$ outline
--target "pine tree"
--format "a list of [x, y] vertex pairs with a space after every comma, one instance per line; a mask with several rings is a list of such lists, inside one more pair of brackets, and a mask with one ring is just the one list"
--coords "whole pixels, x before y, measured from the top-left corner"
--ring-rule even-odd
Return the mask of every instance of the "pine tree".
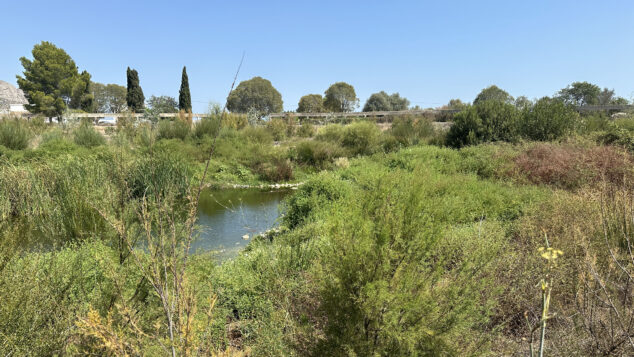
[[138, 73], [137, 71], [128, 67], [127, 70], [127, 95], [126, 97], [128, 108], [134, 112], [139, 112], [143, 111], [145, 98], [141, 86], [140, 88]]
[[181, 85], [179, 93], [179, 109], [187, 112], [191, 112], [192, 108], [190, 90], [189, 88], [188, 77], [185, 66], [184, 65], [182, 73]]

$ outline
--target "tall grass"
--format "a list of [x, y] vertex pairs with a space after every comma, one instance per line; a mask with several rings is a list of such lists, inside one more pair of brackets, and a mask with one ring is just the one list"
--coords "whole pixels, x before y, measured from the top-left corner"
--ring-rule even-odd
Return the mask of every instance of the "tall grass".
[[31, 133], [26, 122], [18, 118], [0, 118], [0, 145], [1, 145], [13, 150], [22, 150], [27, 148], [31, 137]]

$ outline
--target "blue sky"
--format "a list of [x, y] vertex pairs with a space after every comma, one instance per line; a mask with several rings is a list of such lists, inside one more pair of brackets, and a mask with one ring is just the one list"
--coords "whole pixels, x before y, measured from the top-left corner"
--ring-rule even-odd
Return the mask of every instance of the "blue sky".
[[617, 90], [617, 94], [630, 99], [634, 96], [634, 11], [633, 1], [349, 1], [84, 1], [7, 1], [1, 6], [0, 37], [0, 79], [13, 83], [22, 70], [18, 58], [29, 55], [33, 45], [46, 39], [70, 53], [80, 69], [91, 73], [95, 82], [125, 84], [126, 66], [137, 69], [145, 95], [178, 95], [182, 66], [187, 65], [194, 111], [206, 111], [208, 101], [224, 102], [242, 52], [247, 52], [238, 80], [259, 76], [269, 79], [283, 96], [285, 110], [294, 110], [303, 94], [322, 93], [334, 82], [345, 81], [354, 86], [362, 105], [370, 94], [382, 90], [399, 93], [422, 107], [440, 106], [453, 97], [470, 102], [482, 88], [494, 83], [515, 96], [524, 95], [533, 98], [552, 94], [573, 81], [588, 81]]

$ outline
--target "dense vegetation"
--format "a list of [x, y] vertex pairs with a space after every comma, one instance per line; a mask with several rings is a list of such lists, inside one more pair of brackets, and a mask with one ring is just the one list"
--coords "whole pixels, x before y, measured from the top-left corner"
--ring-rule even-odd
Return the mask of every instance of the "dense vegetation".
[[[265, 79], [258, 77], [240, 83], [228, 99], [229, 115], [217, 106], [201, 121], [193, 121], [187, 73], [183, 67], [180, 98], [150, 96], [147, 109], [137, 72], [128, 68], [127, 109], [146, 113], [141, 121], [132, 115], [119, 116], [116, 127], [94, 126], [92, 122], [70, 119], [48, 126], [43, 117], [0, 118], [0, 350], [9, 355], [182, 355], [325, 356], [530, 355], [538, 349], [557, 356], [605, 355], [628, 356], [634, 355], [634, 118], [629, 113], [580, 113], [575, 106], [626, 103], [613, 92], [586, 82], [575, 82], [552, 96], [533, 101], [522, 96], [515, 98], [495, 85], [485, 88], [471, 104], [454, 99], [445, 107], [459, 113], [433, 118], [450, 123], [432, 123], [432, 118], [407, 116], [382, 119], [387, 123], [348, 118], [339, 122], [298, 122], [292, 115], [263, 121], [266, 114], [282, 110], [281, 94]], [[221, 262], [214, 252], [191, 252], [192, 241], [198, 236], [197, 205], [203, 187], [229, 188], [236, 184], [266, 186], [280, 181], [302, 184], [285, 202], [279, 228], [256, 237], [233, 259]], [[23, 59], [25, 73], [19, 85], [27, 90], [32, 111], [47, 116], [60, 115], [67, 99], [71, 108], [85, 110], [94, 104], [112, 111], [123, 111], [122, 87], [92, 86], [88, 72], [80, 73], [68, 55], [48, 42], [34, 47], [33, 61]], [[308, 112], [350, 112], [360, 104], [352, 85], [338, 81], [321, 94], [302, 97], [298, 107]], [[365, 103], [368, 111], [408, 108], [407, 99], [379, 91]], [[38, 70], [50, 65], [59, 67], [60, 78]], [[181, 109], [173, 119], [161, 119], [158, 113]]]
[[[466, 107], [447, 134], [446, 143], [460, 142], [462, 149], [443, 148], [444, 137], [427, 118], [399, 117], [383, 132], [370, 120], [316, 127], [279, 118], [258, 126], [249, 125], [245, 116], [213, 114], [194, 124], [184, 115], [152, 125], [123, 118], [103, 135], [86, 122], [47, 127], [42, 119], [0, 121], [0, 289], [0, 349], [17, 355], [86, 354], [167, 354], [171, 347], [180, 354], [313, 355], [506, 355], [527, 353], [531, 328], [542, 322], [542, 280], [550, 300], [546, 347], [550, 355], [631, 355], [634, 312], [632, 298], [632, 177], [633, 119], [611, 120], [602, 115], [580, 116], [560, 102], [542, 99], [526, 110], [495, 100]], [[305, 182], [286, 204], [281, 231], [253, 241], [238, 257], [218, 265], [213, 252], [188, 255], [195, 198], [214, 136], [217, 142], [204, 185], [290, 181]], [[476, 128], [465, 131], [463, 121]]]

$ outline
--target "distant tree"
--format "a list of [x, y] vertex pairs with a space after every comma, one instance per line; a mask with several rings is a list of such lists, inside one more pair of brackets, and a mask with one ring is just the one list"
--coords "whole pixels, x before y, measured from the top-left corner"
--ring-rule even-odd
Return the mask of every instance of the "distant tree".
[[179, 109], [179, 104], [174, 97], [166, 96], [167, 95], [160, 96], [156, 96], [152, 95], [147, 101], [147, 105], [149, 109], [156, 113], [177, 113]]
[[379, 111], [394, 111], [407, 110], [410, 103], [408, 99], [400, 97], [399, 93], [394, 93], [390, 95], [383, 91], [375, 93], [370, 96], [366, 102], [363, 109], [364, 112]]
[[622, 97], [615, 96], [615, 91], [612, 89], [604, 88], [599, 94], [597, 98], [598, 105], [628, 105], [629, 101]]
[[73, 109], [80, 109], [86, 112], [90, 112], [94, 110], [93, 109], [94, 95], [92, 94], [90, 86], [91, 82], [91, 76], [87, 71], [83, 71], [78, 77], [75, 81], [71, 94], [71, 98], [69, 106]]
[[408, 110], [410, 103], [408, 99], [400, 96], [401, 95], [397, 92], [389, 96], [389, 100], [391, 105], [391, 110], [396, 111]]
[[325, 111], [323, 97], [319, 94], [309, 94], [300, 98], [298, 106], [297, 112], [302, 113], [319, 113]]
[[187, 112], [191, 112], [192, 108], [190, 90], [189, 88], [188, 77], [185, 66], [184, 65], [182, 73], [181, 85], [179, 93], [179, 97], [178, 108]]
[[513, 97], [508, 93], [495, 85], [491, 85], [480, 92], [474, 100], [472, 104], [476, 105], [482, 102], [491, 100], [495, 101], [499, 101], [505, 103], [513, 103]]
[[390, 101], [390, 96], [386, 92], [382, 91], [381, 92], [375, 93], [370, 96], [366, 102], [363, 108], [363, 112], [384, 111], [388, 111], [392, 110], [392, 105]]
[[94, 99], [94, 111], [98, 113], [119, 113], [124, 111], [127, 109], [126, 100], [127, 88], [116, 84], [109, 84], [105, 85], [97, 82], [91, 82], [90, 89]]
[[128, 67], [127, 70], [127, 93], [126, 100], [128, 108], [132, 111], [138, 113], [143, 111], [145, 98], [141, 87], [139, 83], [139, 77], [137, 71]]
[[333, 84], [326, 90], [325, 94], [324, 105], [326, 109], [335, 112], [352, 112], [358, 107], [359, 101], [357, 97], [353, 86], [344, 82], [338, 82]]
[[44, 41], [35, 45], [32, 51], [33, 61], [24, 57], [20, 58], [21, 63], [24, 68], [24, 77], [17, 75], [18, 86], [24, 91], [29, 103], [25, 106], [31, 113], [40, 113], [50, 118], [61, 115], [69, 103], [77, 108], [86, 108], [91, 105], [89, 86], [90, 75], [84, 71], [80, 77], [76, 64], [66, 52], [49, 42]]
[[562, 89], [557, 93], [556, 97], [564, 101], [564, 103], [577, 106], [590, 105], [595, 105], [599, 104], [599, 97], [601, 93], [601, 89], [597, 85], [586, 82], [575, 82], [570, 85]]
[[613, 97], [611, 104], [616, 105], [627, 105], [631, 104], [630, 101], [625, 98], [621, 97], [615, 97], [614, 99]]
[[452, 99], [448, 102], [447, 107], [449, 109], [458, 110], [462, 110], [466, 108], [469, 105], [466, 103], [462, 102], [462, 100], [458, 99]]
[[281, 112], [283, 107], [282, 95], [273, 87], [270, 81], [260, 77], [255, 77], [251, 79], [241, 82], [235, 90], [231, 92], [227, 100], [227, 107], [231, 112], [247, 113], [249, 110], [256, 111], [258, 116], [262, 116], [274, 112]]

